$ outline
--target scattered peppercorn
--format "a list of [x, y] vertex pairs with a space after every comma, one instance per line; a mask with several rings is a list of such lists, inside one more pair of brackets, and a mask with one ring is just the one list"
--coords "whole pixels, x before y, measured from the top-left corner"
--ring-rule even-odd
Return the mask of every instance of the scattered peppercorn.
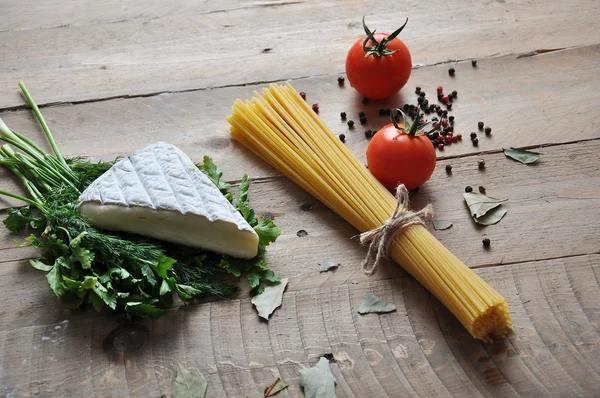
[[340, 141], [344, 143], [345, 141], [345, 134], [341, 133], [340, 135], [339, 133], [339, 137]]
[[448, 71], [448, 72], [450, 76], [454, 76], [455, 74], [455, 70], [454, 68], [450, 68]]
[[444, 148], [444, 144], [440, 142], [437, 147], [438, 147], [439, 150], [443, 150]]
[[300, 230], [297, 232], [297, 236], [300, 237], [306, 237], [308, 234], [306, 230]]
[[439, 137], [439, 133], [437, 132], [432, 132], [428, 134], [428, 138], [431, 140], [437, 139]]
[[380, 108], [378, 114], [379, 112], [379, 116], [385, 116], [386, 114], [386, 110], [384, 108]]
[[449, 120], [450, 123], [453, 123], [455, 118], [453, 117], [455, 116], [449, 116], [448, 120]]
[[367, 97], [363, 98], [362, 102], [363, 104], [367, 104], [368, 102], [369, 101]]
[[480, 121], [479, 123], [478, 121], [478, 126], [479, 130], [483, 130], [484, 128], [484, 123]]
[[361, 116], [359, 119], [359, 120], [362, 126], [363, 125], [367, 123], [367, 118], [365, 116]]
[[462, 141], [462, 134], [459, 134], [455, 137], [460, 141]]
[[404, 104], [403, 109], [405, 110], [403, 111], [408, 111], [410, 109], [410, 105], [408, 104]]
[[438, 94], [442, 94], [443, 92], [443, 88], [442, 86], [438, 86], [437, 88], [437, 92]]
[[446, 95], [443, 95], [441, 99], [442, 102], [446, 104], [448, 103], [449, 99], [450, 98]]
[[447, 105], [447, 109], [448, 111], [452, 110], [452, 104], [451, 103]]
[[429, 105], [429, 103], [427, 99], [425, 99], [421, 105], [423, 106], [421, 107], [428, 107]]
[[442, 112], [442, 116], [445, 118], [448, 117], [448, 110], [443, 110]]
[[485, 127], [485, 133], [486, 135], [490, 135], [492, 131], [493, 130], [489, 127]]
[[311, 211], [313, 207], [314, 206], [310, 203], [305, 203], [301, 205], [300, 208], [303, 211]]
[[455, 99], [456, 99], [458, 94], [456, 90], [454, 90], [453, 92], [452, 90], [451, 97]]
[[472, 139], [477, 138], [477, 133], [473, 132], [471, 132], [470, 137]]
[[[398, 115], [397, 114], [394, 118], [394, 119], [396, 122], [400, 122], [400, 116]], [[411, 117], [415, 117], [414, 115]]]
[[477, 67], [477, 60], [473, 60], [471, 61], [472, 67]]
[[480, 160], [479, 159], [478, 164], [479, 169], [484, 169], [485, 167], [485, 162], [484, 160]]
[[419, 94], [421, 91], [421, 87], [417, 86], [415, 92], [417, 94]]
[[353, 120], [349, 120], [347, 123], [347, 124], [350, 129], [353, 129], [354, 128], [354, 124], [355, 124]]
[[473, 190], [474, 189], [470, 186], [466, 186], [465, 188], [465, 192], [468, 193], [472, 192]]
[[364, 132], [365, 136], [367, 139], [372, 138], [373, 134], [373, 131], [370, 129], [369, 129]]
[[422, 97], [418, 97], [417, 100], [418, 103], [421, 104], [423, 103], [425, 99]]
[[457, 136], [453, 136], [452, 138], [452, 142], [454, 143], [458, 142], [458, 138]]
[[478, 138], [474, 138], [473, 140], [472, 138], [472, 142], [473, 146], [478, 146]]
[[389, 116], [391, 115], [392, 111], [390, 108], [388, 108], [384, 111], [386, 111], [386, 115]]
[[486, 191], [485, 187], [483, 186], [479, 186], [479, 188], [478, 188], [480, 193], [484, 194]]
[[345, 79], [344, 77], [338, 77], [338, 79], [337, 80], [339, 85], [344, 85]]
[[359, 117], [364, 117], [365, 115], [365, 113], [363, 112], [359, 112], [358, 116], [359, 114]]
[[423, 91], [422, 90], [419, 94], [420, 97], [425, 97], [426, 95], [427, 94]]
[[489, 238], [485, 237], [482, 241], [483, 246], [486, 247], [490, 247], [491, 242]]
[[314, 110], [317, 114], [319, 111], [319, 105], [316, 103], [315, 102], [312, 106], [313, 112]]
[[436, 147], [440, 144], [440, 141], [438, 139], [434, 139], [432, 142], [433, 146]]
[[342, 120], [346, 120], [347, 116], [346, 112], [342, 112], [341, 111], [340, 116]]
[[306, 93], [304, 92], [300, 92], [299, 95], [300, 95], [302, 99], [306, 100]]
[[445, 169], [447, 174], [451, 174], [452, 168], [453, 167], [449, 164], [445, 166]]
[[454, 127], [451, 125], [447, 127], [449, 133], [450, 132], [454, 132]]

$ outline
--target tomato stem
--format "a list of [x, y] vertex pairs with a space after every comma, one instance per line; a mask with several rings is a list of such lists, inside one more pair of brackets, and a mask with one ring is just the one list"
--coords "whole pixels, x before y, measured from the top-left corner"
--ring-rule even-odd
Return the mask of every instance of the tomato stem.
[[[390, 35], [382, 39], [379, 43], [374, 36], [376, 30], [371, 31], [366, 25], [364, 15], [363, 17], [362, 23], [364, 29], [367, 36], [363, 42], [363, 49], [365, 52], [365, 57], [371, 56], [378, 57], [386, 55], [390, 55], [395, 53], [399, 50], [389, 50], [387, 47], [388, 44], [399, 35], [406, 25], [408, 21], [407, 17], [404, 24]], [[372, 46], [368, 46], [369, 40], [372, 44]]]
[[[396, 129], [410, 136], [416, 136], [420, 134], [425, 135], [435, 130], [435, 128], [428, 131], [424, 130], [431, 124], [430, 122], [423, 124], [420, 123], [421, 118], [421, 114], [417, 109], [417, 113], [415, 121], [411, 124], [407, 116], [399, 107], [391, 111], [391, 119], [393, 124]], [[403, 118], [403, 126], [399, 125], [396, 119], [399, 112]]]

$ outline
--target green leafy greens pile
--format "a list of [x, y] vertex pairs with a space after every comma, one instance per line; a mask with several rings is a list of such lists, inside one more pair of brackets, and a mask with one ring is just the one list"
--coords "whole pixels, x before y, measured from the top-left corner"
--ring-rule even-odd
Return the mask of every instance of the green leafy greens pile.
[[260, 294], [268, 283], [280, 283], [280, 278], [267, 268], [264, 258], [267, 246], [275, 240], [281, 232], [270, 218], [258, 219], [248, 200], [249, 182], [247, 174], [242, 178], [237, 197], [234, 201], [228, 182], [222, 181], [222, 172], [207, 155], [197, 166], [219, 189], [254, 229], [259, 237], [259, 253], [254, 259], [244, 260], [213, 252], [201, 250], [126, 233], [106, 233], [92, 227], [89, 222], [79, 214], [77, 208], [79, 195], [91, 183], [111, 167], [113, 163], [90, 163], [81, 158], [66, 159], [62, 156], [40, 111], [22, 81], [19, 85], [41, 125], [54, 153], [49, 154], [23, 135], [8, 128], [0, 118], [0, 140], [6, 143], [0, 149], [0, 163], [13, 172], [30, 194], [30, 198], [0, 190], [0, 194], [24, 201], [31, 206], [9, 209], [4, 224], [12, 233], [30, 228], [32, 233], [20, 245], [46, 249], [42, 258], [30, 261], [33, 267], [44, 272], [51, 288], [68, 308], [78, 308], [90, 304], [99, 312], [106, 306], [126, 321], [135, 318], [154, 318], [162, 315], [165, 308], [172, 306], [175, 293], [183, 301], [191, 301], [194, 297], [205, 294], [221, 297], [233, 294], [234, 288], [226, 282], [228, 274], [238, 277], [246, 274], [253, 294]]

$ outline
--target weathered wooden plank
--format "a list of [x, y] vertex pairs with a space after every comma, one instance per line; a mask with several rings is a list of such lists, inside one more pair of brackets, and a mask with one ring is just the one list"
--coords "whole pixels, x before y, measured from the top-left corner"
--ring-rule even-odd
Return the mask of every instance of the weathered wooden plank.
[[[368, 143], [363, 134], [364, 129], [378, 129], [389, 120], [378, 115], [379, 108], [400, 105], [408, 101], [416, 103], [413, 85], [420, 85], [434, 99], [435, 87], [441, 84], [448, 90], [458, 89], [460, 98], [454, 103], [455, 129], [465, 137], [462, 143], [447, 146], [438, 156], [453, 156], [500, 149], [599, 138], [600, 122], [597, 118], [575, 118], [576, 114], [594, 115], [600, 89], [600, 78], [596, 72], [600, 56], [600, 46], [591, 46], [518, 59], [513, 56], [483, 61], [478, 68], [472, 68], [469, 63], [456, 65], [457, 77], [451, 80], [444, 65], [422, 68], [415, 71], [410, 86], [401, 96], [383, 103], [372, 101], [364, 106], [350, 87], [339, 88], [334, 76], [303, 79], [292, 82], [297, 89], [308, 93], [308, 101], [320, 103], [320, 116], [335, 133], [345, 133], [347, 146], [362, 160]], [[64, 156], [87, 156], [94, 160], [110, 161], [119, 155], [126, 155], [153, 142], [164, 140], [179, 146], [195, 160], [200, 162], [204, 155], [209, 155], [225, 169], [225, 179], [237, 180], [246, 172], [253, 178], [275, 176], [276, 172], [229, 138], [226, 117], [234, 100], [250, 98], [253, 91], [263, 86], [226, 88], [131, 99], [122, 99], [66, 106], [52, 107], [42, 109]], [[29, 110], [0, 113], [8, 125], [40, 143], [46, 142]], [[494, 129], [490, 138], [480, 133], [479, 147], [473, 147], [468, 138], [469, 133], [477, 130], [477, 121], [483, 121]], [[357, 122], [360, 110], [366, 113], [368, 124], [349, 131], [338, 115], [342, 110]], [[0, 172], [0, 188], [21, 192], [16, 181], [2, 168]], [[0, 199], [0, 209], [8, 206], [4, 199]], [[37, 87], [31, 86], [34, 96]]]
[[[600, 340], [591, 338], [588, 326], [580, 325], [582, 311], [598, 306], [600, 285], [593, 286], [588, 278], [572, 277], [569, 281], [572, 292], [567, 292], [561, 284], [544, 283], [546, 276], [572, 271], [571, 275], [587, 275], [598, 272], [600, 255], [594, 255], [485, 268], [476, 270], [508, 299], [515, 325], [509, 337], [492, 344], [483, 344], [466, 336], [462, 328], [443, 307], [410, 277], [390, 280], [288, 292], [284, 296], [283, 305], [273, 316], [272, 321], [282, 323], [292, 318], [300, 327], [301, 341], [289, 345], [295, 350], [325, 354], [331, 343], [335, 362], [330, 365], [338, 380], [338, 396], [354, 392], [356, 388], [365, 388], [368, 381], [360, 370], [371, 369], [372, 385], [388, 391], [397, 390], [399, 381], [386, 372], [375, 371], [383, 361], [395, 369], [406, 366], [408, 347], [399, 348], [392, 336], [404, 335], [418, 342], [418, 351], [428, 359], [410, 364], [414, 371], [432, 375], [443, 383], [444, 389], [456, 396], [506, 396], [511, 387], [518, 395], [596, 396], [599, 392], [598, 383], [580, 382], [586, 377], [594, 377], [593, 368], [600, 349]], [[218, 384], [234, 385], [249, 378], [251, 384], [241, 387], [245, 396], [264, 387], [253, 384], [253, 376], [267, 377], [276, 369], [286, 366], [271, 354], [277, 351], [261, 343], [260, 338], [278, 341], [281, 329], [264, 324], [255, 314], [253, 319], [250, 301], [246, 299], [193, 305], [171, 311], [161, 320], [145, 323], [152, 332], [140, 351], [125, 354], [112, 362], [99, 342], [103, 335], [94, 330], [105, 318], [101, 314], [92, 320], [66, 317], [67, 322], [15, 328], [0, 333], [1, 358], [3, 365], [2, 393], [26, 396], [42, 385], [46, 395], [77, 396], [75, 392], [64, 387], [83, 384], [78, 391], [83, 391], [95, 369], [112, 369], [105, 382], [129, 386], [119, 391], [114, 390], [114, 396], [139, 395], [141, 379], [149, 384], [144, 390], [152, 396], [162, 393], [170, 394], [175, 374], [171, 370], [178, 361], [186, 360], [189, 367], [201, 367], [210, 384], [208, 389], [220, 396]], [[398, 312], [386, 315], [356, 315], [364, 291], [371, 291], [398, 305]], [[68, 361], [70, 369], [64, 377], [51, 376], [52, 384], [42, 384], [40, 369], [47, 373], [57, 370], [32, 359], [47, 352], [60, 363]], [[568, 337], [558, 345], [544, 339], [557, 330], [553, 323], [578, 325], [561, 331]], [[548, 305], [530, 307], [529, 303], [551, 303], [559, 299], [561, 312], [548, 311], [543, 321], [537, 311], [547, 311]], [[405, 374], [411, 386], [420, 385], [425, 396], [434, 394], [441, 388], [417, 383], [410, 372]], [[579, 352], [582, 363], [572, 367], [573, 356], [559, 354], [562, 350]], [[238, 341], [247, 334], [243, 330], [261, 335], [235, 345], [222, 343]], [[590, 291], [585, 308], [573, 291]], [[222, 361], [214, 379], [212, 351]], [[293, 364], [295, 371], [315, 363], [302, 360]], [[293, 397], [302, 396], [297, 384], [286, 392]], [[361, 387], [356, 386], [357, 380], [344, 377], [353, 373], [361, 374]], [[36, 340], [47, 345], [41, 353], [35, 354]], [[262, 363], [253, 363], [244, 357], [254, 353]], [[144, 362], [148, 373], [132, 372]], [[101, 391], [94, 382], [94, 392], [99, 396]], [[387, 350], [394, 353], [394, 359], [384, 354]], [[389, 324], [399, 328], [386, 332]], [[331, 299], [345, 294], [346, 300]], [[111, 327], [109, 321], [104, 332]]]
[[287, 1], [213, 4], [197, 1], [168, 4], [155, 0], [148, 3], [111, 1], [102, 8], [88, 0], [65, 12], [65, 7], [53, 7], [50, 2], [34, 3], [24, 8], [20, 2], [9, 7], [0, 34], [3, 56], [0, 60], [0, 108], [21, 104], [21, 97], [12, 89], [18, 80], [26, 80], [35, 88], [40, 102], [75, 101], [124, 95], [140, 95], [162, 91], [183, 90], [284, 79], [315, 74], [335, 74], [343, 71], [345, 56], [351, 44], [363, 34], [359, 18], [367, 13], [368, 23], [380, 31], [393, 31], [407, 15], [411, 20], [402, 36], [413, 53], [413, 64], [431, 64], [449, 60], [528, 52], [538, 49], [561, 48], [597, 43], [595, 23], [600, 14], [593, 0], [582, 0], [567, 3], [557, 2], [541, 7], [533, 3], [491, 2], [464, 1], [448, 7], [444, 1], [424, 2], [412, 0], [404, 4], [401, 10], [384, 2], [366, 4], [350, 2], [321, 1], [317, 2]]
[[[503, 154], [489, 154], [484, 156], [487, 166], [483, 172], [478, 169], [476, 157], [447, 160], [441, 161], [431, 181], [410, 197], [416, 209], [430, 202], [435, 206], [437, 219], [453, 221], [454, 225], [446, 231], [432, 231], [435, 236], [471, 267], [592, 253], [599, 251], [600, 231], [589, 221], [600, 218], [598, 182], [600, 175], [595, 156], [600, 150], [600, 141], [544, 148], [539, 165], [528, 166], [506, 159]], [[290, 279], [297, 288], [310, 288], [367, 280], [359, 266], [365, 250], [356, 241], [356, 231], [336, 215], [286, 179], [277, 179], [254, 184], [250, 191], [250, 200], [259, 214], [272, 213], [283, 234], [270, 249], [268, 262], [277, 273]], [[509, 212], [501, 222], [493, 226], [481, 227], [471, 220], [461, 194], [467, 184], [476, 188], [480, 184], [486, 186], [488, 195], [510, 199], [504, 205]], [[5, 277], [7, 293], [18, 288], [19, 273], [29, 272], [28, 266], [7, 263], [0, 271]], [[0, 249], [0, 258], [5, 262], [24, 258], [33, 253], [9, 248], [12, 242], [2, 244], [8, 249]], [[341, 267], [334, 272], [318, 273], [317, 262], [330, 261], [341, 261]], [[391, 262], [384, 273], [374, 275], [378, 279], [402, 276], [405, 272]], [[485, 234], [492, 242], [490, 249], [485, 250], [480, 242]], [[300, 206], [305, 203], [313, 203], [312, 211], [303, 211]], [[447, 175], [443, 167], [449, 163], [453, 165], [452, 175]], [[306, 230], [307, 236], [297, 237], [298, 230]], [[37, 280], [41, 277], [36, 274], [31, 277]], [[571, 233], [575, 227], [579, 233]]]

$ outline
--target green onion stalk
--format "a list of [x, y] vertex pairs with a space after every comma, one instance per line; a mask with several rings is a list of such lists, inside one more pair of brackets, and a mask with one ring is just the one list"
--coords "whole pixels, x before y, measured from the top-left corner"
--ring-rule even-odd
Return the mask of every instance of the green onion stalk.
[[44, 214], [45, 210], [43, 205], [44, 195], [57, 188], [66, 185], [78, 191], [79, 182], [77, 177], [59, 150], [48, 126], [36, 103], [23, 82], [19, 82], [19, 86], [42, 128], [51, 146], [53, 154], [47, 153], [32, 141], [16, 131], [10, 129], [0, 117], [0, 141], [6, 143], [0, 147], [0, 165], [6, 166], [22, 183], [29, 193], [30, 198], [0, 189], [0, 195], [6, 196], [23, 201], [37, 208]]

